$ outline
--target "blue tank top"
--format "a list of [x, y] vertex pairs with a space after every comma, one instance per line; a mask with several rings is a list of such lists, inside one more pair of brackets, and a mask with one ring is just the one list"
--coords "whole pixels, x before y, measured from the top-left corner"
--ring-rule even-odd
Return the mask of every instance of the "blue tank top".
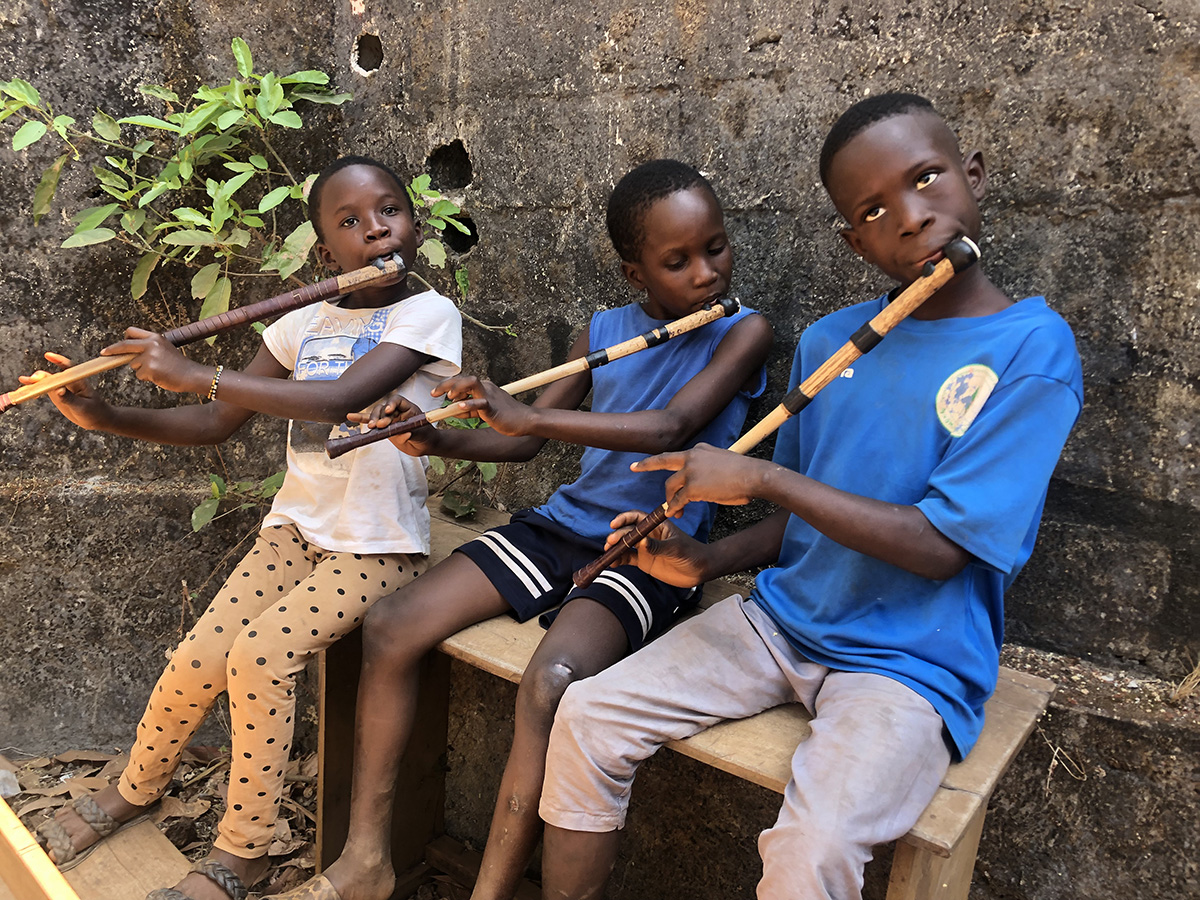
[[[619, 413], [665, 408], [679, 390], [708, 365], [718, 345], [734, 324], [755, 311], [744, 306], [740, 312], [593, 370], [592, 412]], [[548, 502], [534, 511], [599, 546], [610, 531], [609, 523], [616, 514], [632, 509], [649, 511], [665, 502], [664, 484], [671, 472], [630, 473], [630, 464], [649, 455], [642, 452], [623, 452], [588, 447], [583, 452], [580, 478], [556, 491]], [[608, 347], [662, 326], [668, 321], [649, 318], [637, 303], [612, 310], [600, 310], [592, 316], [589, 331], [589, 352]], [[750, 401], [765, 391], [766, 373], [762, 366], [752, 380], [752, 390], [743, 390], [692, 440], [726, 448], [741, 435]], [[691, 503], [675, 523], [687, 533], [706, 541], [715, 510], [711, 503]]]

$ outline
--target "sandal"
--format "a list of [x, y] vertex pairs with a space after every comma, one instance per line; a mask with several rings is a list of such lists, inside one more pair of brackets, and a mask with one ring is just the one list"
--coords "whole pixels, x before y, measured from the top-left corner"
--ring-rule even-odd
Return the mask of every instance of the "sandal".
[[85, 824], [89, 826], [99, 837], [95, 842], [80, 850], [75, 850], [68, 830], [55, 818], [51, 818], [41, 824], [37, 830], [40, 844], [46, 852], [55, 854], [53, 860], [60, 871], [66, 871], [78, 865], [106, 838], [125, 828], [141, 822], [148, 817], [145, 813], [133, 817], [123, 822], [117, 821], [102, 809], [89, 794], [71, 801], [69, 805]]
[[[213, 859], [205, 859], [193, 866], [190, 872], [202, 874], [216, 884], [233, 900], [246, 900], [249, 891], [236, 873], [221, 863]], [[148, 894], [145, 900], [192, 900], [183, 893], [173, 888], [159, 888]]]

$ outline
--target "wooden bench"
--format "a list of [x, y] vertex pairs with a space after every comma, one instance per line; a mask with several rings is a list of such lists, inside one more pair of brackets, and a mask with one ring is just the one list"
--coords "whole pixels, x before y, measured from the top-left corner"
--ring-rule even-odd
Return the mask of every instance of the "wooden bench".
[[[951, 766], [937, 794], [911, 831], [894, 848], [887, 900], [963, 900], [967, 898], [988, 798], [1044, 711], [1055, 686], [1048, 680], [1002, 668], [998, 688], [986, 707], [986, 724], [976, 747], [965, 761]], [[461, 876], [479, 861], [445, 837], [443, 811], [450, 658], [518, 683], [543, 633], [536, 620], [520, 625], [503, 615], [465, 629], [440, 645], [440, 651], [425, 659], [417, 727], [402, 765], [397, 795], [405, 799], [394, 820], [394, 863], [398, 872], [410, 871], [397, 887], [395, 897], [403, 897], [433, 868]], [[320, 698], [318, 821], [318, 861], [322, 867], [335, 860], [344, 842], [348, 821], [354, 705], [361, 649], [359, 640], [346, 639], [324, 654], [320, 666]], [[790, 760], [796, 746], [810, 734], [807, 712], [798, 704], [788, 704], [742, 720], [724, 722], [690, 738], [668, 743], [668, 748], [781, 794], [790, 776]], [[435, 512], [431, 564], [488, 528], [507, 521], [507, 516], [483, 509], [472, 522], [457, 522]], [[703, 607], [738, 591], [726, 583], [706, 585]]]

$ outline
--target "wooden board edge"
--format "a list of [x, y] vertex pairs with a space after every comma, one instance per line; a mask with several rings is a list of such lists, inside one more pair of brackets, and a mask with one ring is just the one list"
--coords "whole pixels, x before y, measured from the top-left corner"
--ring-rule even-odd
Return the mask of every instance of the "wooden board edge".
[[21, 822], [6, 801], [0, 800], [0, 875], [16, 897], [26, 900], [79, 900], [78, 895]]

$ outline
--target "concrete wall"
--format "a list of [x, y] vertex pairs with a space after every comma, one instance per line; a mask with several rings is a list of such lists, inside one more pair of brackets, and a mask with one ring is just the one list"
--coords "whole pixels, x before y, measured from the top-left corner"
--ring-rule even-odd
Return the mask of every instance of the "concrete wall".
[[[0, 76], [31, 79], [63, 110], [85, 120], [92, 105], [154, 110], [134, 89], [147, 80], [185, 90], [226, 70], [230, 37], [245, 36], [263, 68], [327, 68], [356, 100], [329, 117], [323, 139], [295, 149], [303, 168], [316, 169], [336, 151], [369, 152], [413, 171], [428, 167], [477, 223], [479, 243], [463, 257], [473, 286], [466, 310], [484, 322], [512, 324], [519, 340], [468, 326], [468, 364], [503, 382], [559, 361], [591, 309], [627, 298], [603, 230], [603, 200], [620, 173], [650, 156], [673, 155], [701, 166], [722, 196], [737, 254], [735, 292], [771, 317], [778, 336], [769, 393], [752, 416], [778, 401], [797, 334], [818, 315], [887, 287], [839, 244], [836, 219], [817, 182], [814, 154], [836, 114], [866, 93], [905, 88], [927, 94], [990, 166], [983, 265], [1014, 297], [1043, 292], [1074, 327], [1084, 365], [1088, 403], [1052, 484], [1039, 549], [1009, 598], [1008, 636], [1060, 674], [1080, 660], [1088, 675], [1072, 683], [997, 795], [977, 871], [976, 898], [1181, 897], [1196, 895], [1197, 705], [1154, 700], [1135, 714], [1095, 700], [1086, 677], [1156, 685], [1180, 679], [1200, 657], [1200, 472], [1196, 447], [1200, 267], [1200, 12], [1191, 0], [1067, 4], [1042, 0], [847, 3], [690, 0], [652, 6], [617, 0], [518, 7], [481, 0], [314, 4], [130, 0], [49, 4], [17, 0], [0, 12]], [[180, 578], [198, 585], [253, 521], [225, 521], [215, 533], [190, 536], [186, 518], [212, 471], [264, 476], [281, 465], [280, 428], [259, 423], [219, 451], [146, 448], [121, 439], [77, 433], [41, 401], [0, 418], [0, 537], [8, 549], [0, 563], [1, 743], [33, 749], [122, 742], [181, 619]], [[27, 212], [41, 165], [0, 147], [0, 273], [0, 388], [9, 389], [47, 347], [88, 356], [130, 323], [177, 324], [196, 312], [170, 294], [133, 304], [125, 288], [132, 261], [110, 250], [58, 251], [69, 229], [56, 212], [34, 230]], [[753, 892], [753, 833], [769, 800], [717, 782], [705, 813], [724, 803], [745, 858], [734, 876], [697, 871], [678, 889], [699, 897]], [[500, 477], [497, 499], [511, 507], [540, 499], [573, 470], [575, 454], [559, 449]], [[452, 807], [451, 830], [480, 842], [490, 790], [461, 786]], [[689, 822], [677, 839], [704, 860], [727, 854], [712, 824], [698, 833], [685, 806], [665, 820]], [[502, 743], [494, 720], [464, 713], [457, 726], [465, 741]], [[510, 706], [505, 690], [464, 673], [460, 692], [484, 692], [475, 710]], [[104, 384], [116, 398], [163, 404], [170, 400], [114, 374]], [[1071, 753], [1091, 779], [1048, 778], [1053, 746]], [[92, 205], [85, 166], [64, 177], [67, 208]], [[638, 790], [648, 807], [669, 797], [652, 775]], [[221, 361], [243, 359], [253, 341], [226, 341]]]

